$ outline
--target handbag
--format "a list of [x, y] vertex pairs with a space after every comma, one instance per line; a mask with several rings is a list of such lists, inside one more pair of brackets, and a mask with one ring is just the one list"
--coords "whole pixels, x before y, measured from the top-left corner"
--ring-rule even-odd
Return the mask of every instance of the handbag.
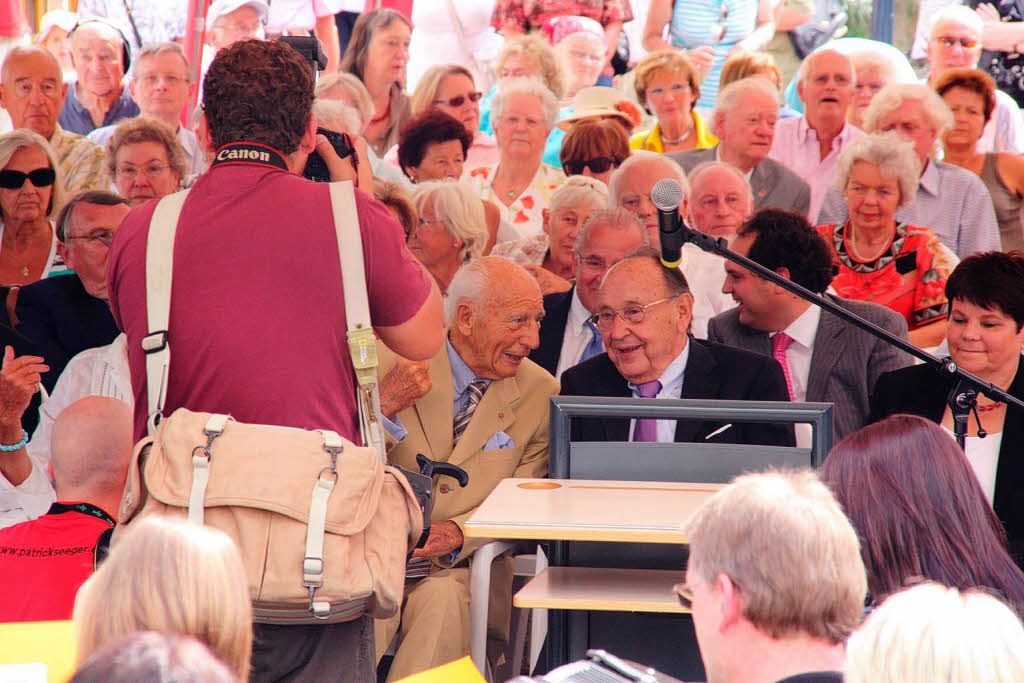
[[163, 419], [170, 355], [168, 328], [174, 234], [188, 190], [161, 198], [151, 220], [146, 252], [147, 336], [143, 338], [148, 386], [149, 435], [135, 445], [114, 539], [136, 520], [149, 515], [178, 516], [219, 529], [234, 539], [245, 565], [255, 622], [274, 624], [301, 624], [349, 621], [366, 613], [378, 619], [394, 615], [401, 605], [407, 555], [421, 537], [424, 513], [404, 474], [384, 462], [382, 444], [376, 382], [376, 351], [369, 315], [361, 244], [352, 182], [329, 183], [342, 269], [350, 351], [356, 370], [360, 424], [367, 446], [357, 445], [334, 432], [240, 423], [227, 415], [192, 412], [182, 407]]

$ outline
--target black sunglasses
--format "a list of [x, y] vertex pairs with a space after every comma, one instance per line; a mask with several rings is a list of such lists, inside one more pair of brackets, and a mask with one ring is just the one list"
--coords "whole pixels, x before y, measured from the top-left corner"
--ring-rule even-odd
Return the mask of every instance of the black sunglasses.
[[39, 168], [26, 173], [14, 170], [4, 170], [0, 171], [0, 188], [7, 189], [20, 189], [24, 184], [26, 179], [29, 179], [35, 187], [43, 187], [52, 185], [55, 181], [56, 175], [54, 170], [50, 168]]
[[440, 99], [434, 101], [435, 104], [446, 104], [451, 107], [456, 108], [462, 106], [467, 99], [471, 102], [476, 103], [482, 96], [482, 92], [473, 92], [466, 95], [459, 95], [446, 100]]
[[592, 173], [599, 174], [605, 173], [612, 167], [618, 167], [623, 161], [607, 157], [599, 157], [588, 160], [567, 160], [563, 161], [563, 168], [571, 175], [581, 175], [584, 169], [589, 167]]

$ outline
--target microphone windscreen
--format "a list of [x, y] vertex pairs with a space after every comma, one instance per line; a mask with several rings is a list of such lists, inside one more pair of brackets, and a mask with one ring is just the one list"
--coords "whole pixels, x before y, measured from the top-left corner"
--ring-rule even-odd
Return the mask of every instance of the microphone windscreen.
[[654, 186], [651, 192], [651, 201], [660, 211], [672, 211], [677, 210], [683, 199], [683, 191], [681, 185], [675, 180], [668, 177], [657, 182]]

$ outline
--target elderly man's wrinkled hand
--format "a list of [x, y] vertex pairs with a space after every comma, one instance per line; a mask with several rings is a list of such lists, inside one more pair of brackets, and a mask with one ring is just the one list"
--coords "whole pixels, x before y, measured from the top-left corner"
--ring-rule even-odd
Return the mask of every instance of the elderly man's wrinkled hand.
[[571, 287], [572, 283], [565, 279], [538, 265], [532, 264], [527, 264], [522, 266], [533, 275], [537, 280], [543, 295], [568, 291]]
[[19, 424], [22, 416], [29, 404], [43, 373], [50, 369], [43, 362], [43, 358], [35, 356], [23, 356], [16, 358], [12, 347], [6, 346], [4, 351], [2, 367], [0, 371], [0, 425], [10, 425]]
[[432, 522], [428, 537], [423, 547], [414, 551], [413, 557], [442, 557], [461, 547], [464, 541], [463, 533], [457, 524], [450, 520]]
[[432, 385], [429, 372], [429, 361], [411, 361], [404, 358], [399, 358], [397, 363], [385, 375], [380, 384], [380, 394], [381, 414], [391, 419], [399, 412], [409, 407], [417, 400], [430, 391]]

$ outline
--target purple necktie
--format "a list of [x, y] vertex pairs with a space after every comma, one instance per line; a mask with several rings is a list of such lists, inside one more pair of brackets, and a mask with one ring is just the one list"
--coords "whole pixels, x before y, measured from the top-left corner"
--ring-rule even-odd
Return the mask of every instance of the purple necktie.
[[[636, 419], [634, 427], [633, 442], [657, 442], [657, 421], [653, 419]], [[645, 398], [655, 398], [662, 387], [660, 380], [649, 381], [638, 385], [638, 392], [640, 397]]]

